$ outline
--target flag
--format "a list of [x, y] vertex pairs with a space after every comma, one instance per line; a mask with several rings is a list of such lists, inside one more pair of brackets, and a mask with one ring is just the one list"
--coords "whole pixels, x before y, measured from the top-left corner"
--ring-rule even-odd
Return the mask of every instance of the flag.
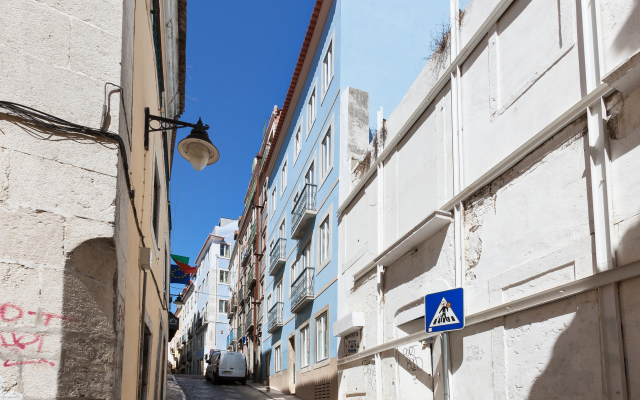
[[183, 284], [188, 285], [190, 280], [189, 275], [189, 274], [184, 273], [182, 269], [175, 264], [171, 264], [170, 277], [170, 283]]
[[189, 258], [187, 257], [171, 254], [171, 257], [175, 262], [180, 269], [186, 274], [190, 274], [195, 273], [197, 272], [197, 268], [188, 266], [189, 260]]

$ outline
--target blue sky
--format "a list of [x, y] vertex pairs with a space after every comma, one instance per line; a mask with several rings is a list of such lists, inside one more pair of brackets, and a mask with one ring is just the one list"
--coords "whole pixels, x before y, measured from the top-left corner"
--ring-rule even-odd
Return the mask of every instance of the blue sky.
[[[267, 1], [259, 0], [225, 1], [190, 0], [187, 9], [187, 46], [186, 109], [181, 119], [195, 124], [199, 117], [210, 126], [209, 133], [212, 141], [220, 151], [220, 161], [198, 173], [175, 151], [171, 181], [171, 202], [173, 218], [172, 253], [189, 257], [192, 265], [207, 236], [222, 217], [238, 218], [243, 210], [243, 202], [250, 176], [252, 161], [260, 147], [263, 125], [275, 105], [282, 107], [316, 0], [287, 0]], [[434, 0], [438, 14], [445, 12], [442, 16], [426, 16], [425, 20], [432, 18], [446, 20], [447, 0]], [[178, 130], [178, 141], [190, 133], [189, 128]], [[461, 0], [461, 8], [465, 6], [468, 0]], [[179, 290], [176, 285], [172, 292]]]
[[[210, 126], [209, 133], [212, 141], [220, 151], [220, 161], [198, 173], [175, 151], [171, 181], [171, 201], [173, 218], [172, 253], [188, 256], [193, 262], [207, 236], [222, 216], [237, 219], [243, 211], [243, 202], [251, 171], [252, 160], [258, 151], [261, 141], [263, 124], [275, 105], [281, 107], [286, 95], [313, 8], [316, 0], [282, 0], [271, 2], [254, 0], [232, 1], [189, 1], [187, 11], [187, 50], [186, 105], [182, 120], [196, 122], [199, 117]], [[190, 133], [189, 128], [178, 130], [178, 141]]]

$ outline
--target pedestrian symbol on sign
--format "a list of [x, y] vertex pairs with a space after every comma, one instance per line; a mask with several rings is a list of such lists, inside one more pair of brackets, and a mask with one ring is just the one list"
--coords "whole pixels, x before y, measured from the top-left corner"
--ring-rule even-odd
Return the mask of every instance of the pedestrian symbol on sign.
[[458, 324], [460, 321], [457, 317], [453, 311], [451, 307], [451, 303], [449, 302], [443, 297], [437, 310], [429, 326], [429, 332], [431, 332], [434, 327], [438, 327], [446, 325]]
[[456, 288], [440, 292], [429, 294], [425, 296], [425, 330], [429, 333], [441, 332], [464, 329], [464, 292], [462, 288]]

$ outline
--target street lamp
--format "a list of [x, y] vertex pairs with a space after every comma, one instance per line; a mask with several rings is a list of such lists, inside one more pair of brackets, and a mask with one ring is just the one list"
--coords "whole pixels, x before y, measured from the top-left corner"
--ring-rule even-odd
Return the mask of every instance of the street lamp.
[[182, 307], [184, 304], [184, 300], [183, 302], [182, 297], [178, 296], [174, 302], [174, 304], [178, 307]]
[[219, 152], [210, 140], [207, 132], [208, 126], [204, 126], [200, 118], [196, 125], [189, 135], [178, 143], [178, 150], [181, 155], [190, 162], [193, 168], [198, 171], [201, 171], [205, 166], [210, 165], [218, 161], [219, 157]]
[[[144, 138], [145, 150], [149, 149], [149, 133], [151, 132], [188, 127], [193, 128], [189, 136], [180, 141], [178, 145], [178, 151], [186, 160], [190, 162], [194, 169], [200, 171], [206, 167], [218, 161], [219, 157], [219, 152], [210, 140], [207, 131], [210, 127], [202, 123], [200, 118], [196, 124], [193, 124], [182, 121], [151, 115], [148, 108], [145, 108], [145, 136]], [[150, 128], [150, 121], [156, 121], [161, 122], [161, 128]]]

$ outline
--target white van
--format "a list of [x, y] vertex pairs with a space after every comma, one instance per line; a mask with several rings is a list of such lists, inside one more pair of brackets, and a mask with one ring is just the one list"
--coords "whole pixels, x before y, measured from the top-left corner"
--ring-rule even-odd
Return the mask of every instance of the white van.
[[226, 351], [218, 351], [210, 355], [207, 361], [208, 365], [206, 369], [205, 378], [208, 380], [212, 380], [214, 384], [218, 384], [222, 380], [231, 380], [240, 381], [242, 385], [246, 385], [247, 375], [247, 367], [245, 355], [242, 353]]

